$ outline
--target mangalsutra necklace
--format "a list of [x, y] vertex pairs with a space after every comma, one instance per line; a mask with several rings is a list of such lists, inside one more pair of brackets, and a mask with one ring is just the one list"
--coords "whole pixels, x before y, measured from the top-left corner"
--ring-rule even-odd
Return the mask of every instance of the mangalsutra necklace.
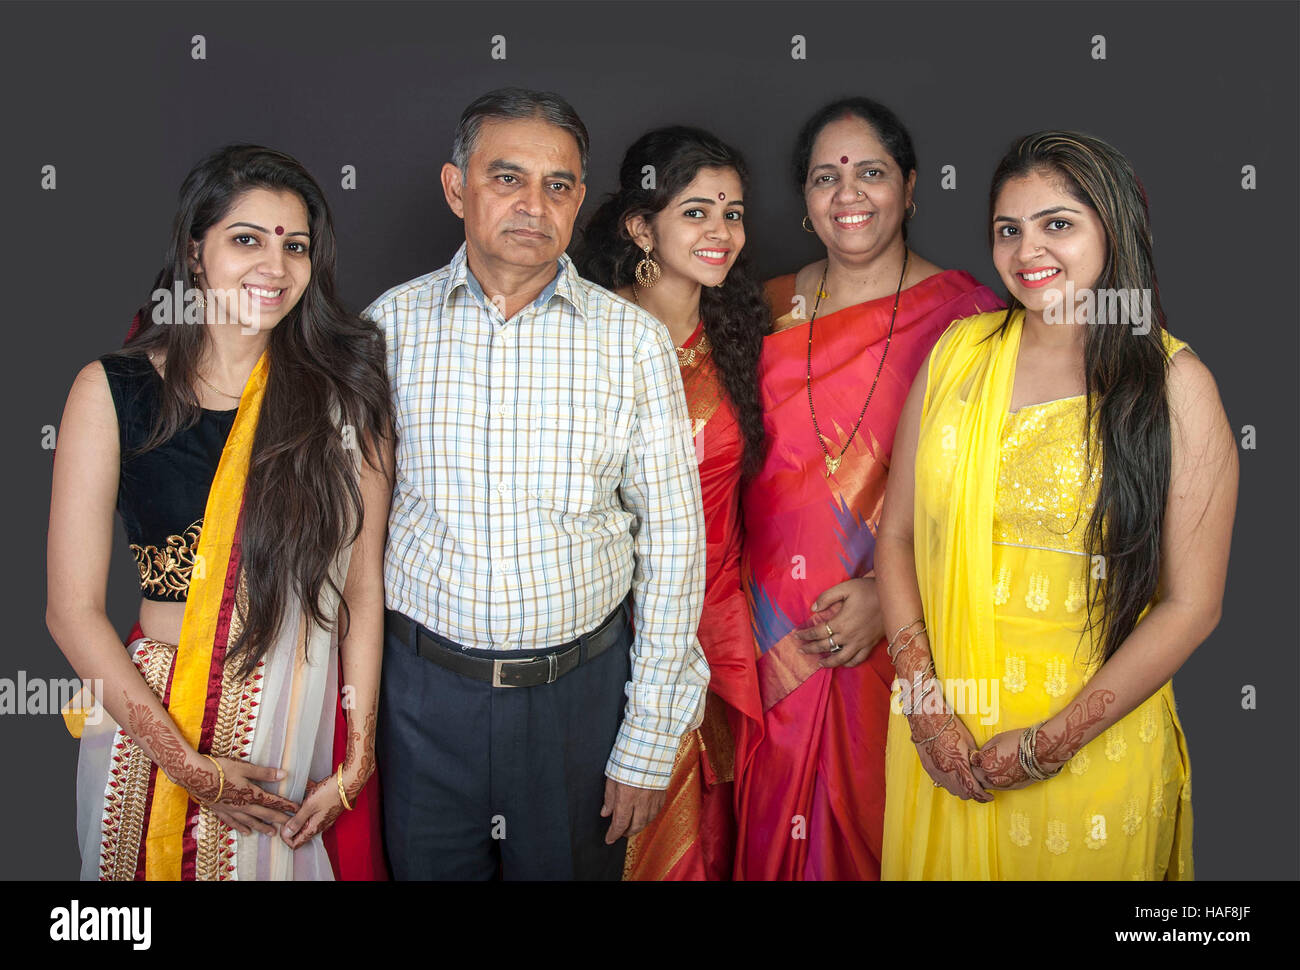
[[908, 264], [909, 252], [905, 247], [905, 254], [884, 349], [871, 387], [853, 429], [838, 456], [832, 456], [827, 448], [825, 436], [820, 432], [813, 403], [812, 388], [813, 379], [812, 368], [813, 326], [824, 291], [829, 265], [829, 258], [819, 283], [814, 308], [809, 323], [806, 382], [809, 406], [815, 433], [824, 455], [827, 479], [836, 472], [841, 463], [865, 416], [883, 369], [892, 337], [902, 286]]

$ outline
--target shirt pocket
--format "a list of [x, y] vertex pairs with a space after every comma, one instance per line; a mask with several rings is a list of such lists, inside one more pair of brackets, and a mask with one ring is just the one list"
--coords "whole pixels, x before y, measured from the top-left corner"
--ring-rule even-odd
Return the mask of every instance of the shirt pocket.
[[623, 463], [627, 453], [629, 419], [620, 412], [557, 401], [544, 401], [532, 416], [530, 427], [533, 446], [530, 450], [530, 494], [541, 508], [565, 515], [590, 515], [617, 501], [613, 494], [621, 480]]

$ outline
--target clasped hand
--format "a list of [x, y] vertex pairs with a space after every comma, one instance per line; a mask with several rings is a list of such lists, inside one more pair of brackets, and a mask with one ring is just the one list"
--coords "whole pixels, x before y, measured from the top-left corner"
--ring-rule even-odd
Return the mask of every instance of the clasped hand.
[[820, 666], [852, 668], [866, 661], [872, 649], [883, 637], [883, 617], [873, 577], [851, 578], [825, 590], [812, 604], [810, 624], [793, 632], [804, 644], [799, 648], [802, 653], [820, 656]]
[[[993, 800], [990, 791], [1007, 791], [1020, 789], [1035, 783], [1020, 764], [1019, 747], [1023, 730], [1011, 730], [997, 734], [981, 747], [976, 744], [970, 732], [958, 717], [954, 717], [951, 724], [932, 740], [915, 746], [929, 776], [941, 787], [963, 799], [974, 799], [981, 802]], [[922, 720], [921, 716], [912, 719], [913, 737], [920, 731], [928, 731], [921, 737], [929, 737], [949, 716], [949, 712]]]

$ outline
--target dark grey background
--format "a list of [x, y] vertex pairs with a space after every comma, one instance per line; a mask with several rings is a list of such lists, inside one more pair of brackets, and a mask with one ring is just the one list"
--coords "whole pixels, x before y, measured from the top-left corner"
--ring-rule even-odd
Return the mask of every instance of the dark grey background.
[[[1127, 153], [1150, 193], [1162, 296], [1173, 333], [1189, 341], [1218, 379], [1231, 424], [1257, 428], [1257, 450], [1241, 452], [1241, 491], [1223, 621], [1175, 679], [1194, 770], [1196, 866], [1201, 879], [1297, 877], [1297, 421], [1297, 6], [1289, 3], [1074, 4], [642, 3], [429, 4], [44, 4], [0, 7], [0, 62], [5, 124], [0, 169], [7, 228], [2, 241], [9, 377], [0, 384], [5, 500], [15, 527], [5, 594], [10, 627], [0, 677], [72, 675], [42, 622], [51, 453], [40, 446], [42, 425], [57, 425], [72, 377], [84, 363], [117, 346], [159, 267], [180, 181], [202, 154], [232, 140], [264, 143], [298, 156], [323, 184], [337, 218], [342, 296], [356, 310], [394, 284], [445, 264], [462, 237], [436, 183], [458, 113], [474, 96], [507, 83], [559, 91], [575, 105], [593, 136], [588, 212], [611, 186], [625, 146], [650, 126], [678, 122], [706, 126], [747, 153], [755, 178], [748, 205], [749, 243], [765, 276], [791, 271], [819, 254], [815, 238], [800, 231], [801, 203], [788, 185], [787, 160], [795, 131], [809, 113], [835, 96], [864, 93], [893, 107], [914, 132], [919, 162], [914, 248], [943, 267], [964, 268], [1002, 292], [985, 244], [986, 192], [993, 165], [1012, 137], [1043, 127], [1079, 128], [1101, 136]], [[1, 716], [0, 877], [75, 878], [74, 787], [76, 748], [57, 716]], [[125, 634], [138, 603], [133, 563], [119, 525], [109, 589], [109, 615]], [[40, 168], [57, 165], [57, 190], [41, 191]], [[957, 167], [957, 191], [940, 191], [939, 170]], [[206, 36], [207, 60], [190, 59], [190, 37]], [[339, 188], [344, 164], [358, 168], [356, 191]], [[795, 33], [807, 36], [807, 61], [790, 59]], [[494, 34], [507, 38], [506, 61], [489, 59]], [[1090, 59], [1092, 35], [1106, 37], [1107, 60]], [[1240, 188], [1245, 164], [1257, 166], [1258, 190]], [[1258, 687], [1258, 710], [1242, 710], [1241, 690]]]

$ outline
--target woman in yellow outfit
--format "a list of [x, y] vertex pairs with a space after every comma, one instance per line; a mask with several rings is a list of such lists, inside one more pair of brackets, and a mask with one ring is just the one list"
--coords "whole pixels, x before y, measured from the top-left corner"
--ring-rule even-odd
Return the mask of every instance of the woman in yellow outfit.
[[1185, 344], [1166, 333], [1156, 285], [1145, 195], [1125, 158], [1103, 141], [1078, 133], [1049, 130], [1018, 139], [996, 170], [989, 200], [994, 262], [1010, 296], [1008, 310], [952, 323], [923, 366], [902, 414], [878, 543], [877, 575], [897, 677], [887, 744], [884, 879], [1175, 879], [1192, 877], [1190, 765], [1169, 679], [1219, 622], [1236, 495], [1237, 461], [1233, 437], [1211, 375]]

